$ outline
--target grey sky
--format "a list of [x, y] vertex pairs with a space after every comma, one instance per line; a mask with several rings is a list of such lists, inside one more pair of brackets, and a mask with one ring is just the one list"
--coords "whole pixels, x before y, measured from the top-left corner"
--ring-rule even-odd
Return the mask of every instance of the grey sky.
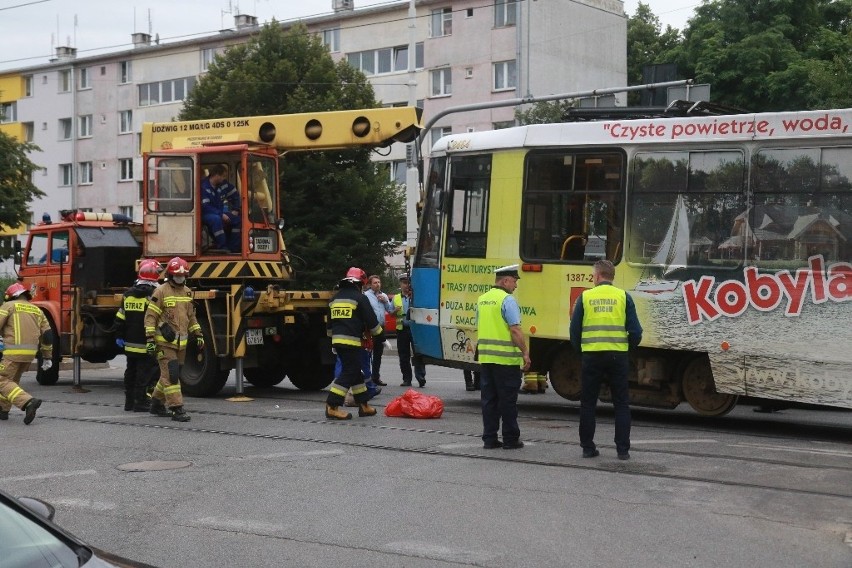
[[[125, 49], [131, 46], [131, 34], [138, 31], [158, 34], [162, 42], [176, 41], [213, 33], [233, 25], [233, 13], [239, 12], [256, 16], [262, 24], [274, 18], [283, 21], [332, 12], [332, 0], [197, 0], [32, 0], [0, 0], [0, 35], [3, 45], [0, 51], [0, 69], [11, 69], [46, 63], [54, 52], [53, 48], [62, 45], [77, 46], [79, 58], [101, 52]], [[682, 29], [699, 2], [695, 0], [646, 0], [662, 23]], [[355, 0], [356, 8], [388, 3], [388, 0]], [[625, 0], [625, 12], [630, 15], [635, 13], [639, 0]], [[492, 0], [483, 0], [484, 5]]]

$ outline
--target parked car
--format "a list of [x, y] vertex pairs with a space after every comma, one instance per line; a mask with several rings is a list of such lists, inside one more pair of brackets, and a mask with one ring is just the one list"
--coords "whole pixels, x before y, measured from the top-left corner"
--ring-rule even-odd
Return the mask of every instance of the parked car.
[[53, 522], [55, 510], [51, 505], [39, 500], [25, 497], [15, 498], [0, 489], [0, 560], [0, 564], [5, 568], [144, 568], [155, 568], [150, 565], [133, 561], [104, 551], [88, 545]]
[[[396, 318], [395, 314], [391, 313], [386, 313], [385, 318], [385, 322], [382, 324], [387, 338], [396, 338]], [[388, 298], [392, 303], [394, 295], [392, 294], [388, 294]]]

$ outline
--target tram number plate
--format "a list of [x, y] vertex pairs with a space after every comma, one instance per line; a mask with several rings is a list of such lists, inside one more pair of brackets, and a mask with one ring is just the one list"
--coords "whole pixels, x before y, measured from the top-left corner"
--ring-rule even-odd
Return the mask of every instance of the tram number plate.
[[264, 343], [263, 334], [263, 329], [248, 329], [245, 336], [247, 345], [261, 345]]

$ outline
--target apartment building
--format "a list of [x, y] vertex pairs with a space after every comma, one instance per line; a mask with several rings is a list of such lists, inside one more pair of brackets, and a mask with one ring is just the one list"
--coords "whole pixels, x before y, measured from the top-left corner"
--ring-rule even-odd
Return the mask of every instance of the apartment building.
[[[404, 105], [413, 100], [424, 109], [424, 120], [454, 106], [626, 85], [626, 21], [621, 0], [416, 0], [412, 19], [409, 0], [358, 9], [354, 0], [329, 0], [334, 13], [298, 20], [321, 37], [335, 60], [344, 59], [367, 75], [383, 105]], [[235, 16], [233, 28], [192, 40], [162, 44], [143, 33], [132, 34], [134, 48], [80, 59], [74, 47], [60, 47], [49, 63], [0, 73], [0, 104], [5, 112], [0, 129], [37, 145], [42, 149], [31, 157], [43, 169], [34, 182], [47, 196], [31, 204], [35, 221], [44, 213], [67, 209], [119, 212], [141, 221], [141, 159], [139, 155], [139, 132], [143, 121], [168, 121], [179, 114], [184, 99], [217, 53], [246, 40], [259, 29], [256, 17], [244, 14]], [[420, 144], [426, 155], [431, 144], [444, 134], [500, 128], [514, 123], [514, 107], [503, 107], [445, 115]], [[394, 147], [389, 154], [376, 159], [389, 162], [391, 175], [400, 183], [406, 183], [406, 147]], [[414, 206], [419, 197], [415, 184], [408, 184], [408, 238], [412, 242], [416, 233]], [[413, 44], [415, 71], [409, 72], [409, 54]], [[286, 29], [297, 22], [287, 21], [280, 23]]]

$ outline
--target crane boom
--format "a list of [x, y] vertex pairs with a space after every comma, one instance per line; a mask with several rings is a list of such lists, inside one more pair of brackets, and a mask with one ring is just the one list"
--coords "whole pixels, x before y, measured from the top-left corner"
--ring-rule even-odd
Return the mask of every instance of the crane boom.
[[154, 123], [144, 123], [142, 131], [142, 153], [164, 150], [196, 148], [206, 145], [242, 142], [262, 144], [273, 147], [280, 151], [322, 150], [352, 147], [385, 147], [396, 141], [406, 143], [414, 140], [421, 128], [420, 121], [422, 110], [416, 107], [389, 107], [383, 108], [280, 115], [257, 116]]

